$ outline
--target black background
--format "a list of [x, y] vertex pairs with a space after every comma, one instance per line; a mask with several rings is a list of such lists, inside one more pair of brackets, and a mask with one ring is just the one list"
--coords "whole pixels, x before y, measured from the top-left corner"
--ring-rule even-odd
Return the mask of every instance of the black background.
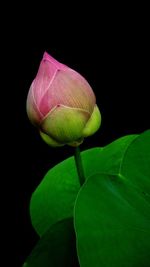
[[[150, 124], [149, 116], [150, 111], [149, 95], [149, 47], [148, 20], [146, 12], [136, 7], [101, 7], [87, 10], [74, 5], [66, 8], [65, 12], [61, 10], [60, 6], [56, 8], [49, 8], [45, 6], [40, 6], [40, 12], [37, 13], [37, 9], [30, 10], [30, 8], [25, 12], [23, 5], [18, 12], [12, 14], [12, 19], [9, 20], [9, 26], [5, 33], [5, 49], [7, 50], [4, 56], [7, 60], [5, 60], [6, 66], [4, 70], [6, 77], [7, 86], [6, 95], [9, 104], [7, 126], [7, 136], [8, 152], [6, 157], [8, 166], [5, 172], [5, 179], [10, 189], [10, 198], [8, 205], [7, 213], [9, 218], [9, 227], [14, 236], [10, 239], [12, 244], [11, 248], [15, 247], [15, 261], [18, 267], [23, 263], [38, 239], [31, 225], [29, 213], [29, 203], [31, 195], [49, 168], [66, 158], [74, 153], [72, 147], [67, 147], [54, 149], [47, 146], [40, 138], [36, 130], [30, 123], [27, 117], [26, 110], [26, 98], [31, 83], [37, 72], [39, 64], [45, 50], [59, 61], [74, 69], [83, 75], [88, 81], [92, 87], [97, 97], [97, 103], [100, 109], [102, 116], [102, 124], [100, 130], [94, 135], [86, 139], [81, 148], [82, 150], [96, 146], [103, 146], [124, 135], [129, 134], [140, 133], [149, 128]], [[6, 174], [10, 171], [9, 175]]]

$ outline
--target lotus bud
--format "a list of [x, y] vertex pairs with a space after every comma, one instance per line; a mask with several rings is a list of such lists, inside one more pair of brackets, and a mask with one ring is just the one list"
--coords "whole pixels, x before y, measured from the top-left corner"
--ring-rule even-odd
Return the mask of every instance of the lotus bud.
[[30, 87], [27, 99], [27, 113], [30, 120], [38, 129], [43, 140], [52, 147], [61, 146], [67, 144], [71, 146], [77, 146], [81, 144], [85, 138], [95, 133], [101, 125], [101, 117], [100, 112], [96, 104], [96, 99], [94, 93], [86, 80], [78, 73], [65, 65], [60, 63], [53, 58], [49, 54], [45, 52], [41, 61], [38, 72]]

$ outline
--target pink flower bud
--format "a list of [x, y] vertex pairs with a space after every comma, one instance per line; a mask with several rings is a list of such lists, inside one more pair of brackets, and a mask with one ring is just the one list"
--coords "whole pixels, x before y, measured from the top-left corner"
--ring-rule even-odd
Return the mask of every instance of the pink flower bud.
[[27, 99], [27, 113], [30, 120], [40, 131], [41, 136], [50, 146], [60, 146], [66, 144], [76, 146], [83, 142], [84, 138], [96, 132], [100, 126], [101, 120], [101, 116], [97, 106], [95, 96], [88, 82], [78, 73], [65, 65], [58, 62], [47, 53], [45, 51], [37, 74], [31, 85]]

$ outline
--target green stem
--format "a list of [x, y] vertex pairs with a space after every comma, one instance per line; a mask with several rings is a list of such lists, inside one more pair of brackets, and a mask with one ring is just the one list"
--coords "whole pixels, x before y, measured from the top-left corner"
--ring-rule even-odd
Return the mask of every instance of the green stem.
[[80, 185], [82, 186], [85, 180], [85, 178], [83, 168], [82, 162], [81, 158], [79, 145], [78, 147], [75, 147], [75, 160], [77, 171], [79, 178]]

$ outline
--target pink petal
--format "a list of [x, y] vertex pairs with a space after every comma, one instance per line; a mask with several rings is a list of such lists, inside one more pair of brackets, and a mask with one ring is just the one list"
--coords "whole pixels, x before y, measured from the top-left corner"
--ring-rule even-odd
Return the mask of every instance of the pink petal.
[[36, 104], [39, 106], [42, 96], [43, 96], [50, 86], [51, 83], [54, 77], [57, 70], [56, 66], [48, 61], [46, 60], [42, 60], [40, 64], [38, 72], [35, 79], [34, 78], [33, 85], [33, 92]]
[[39, 125], [43, 117], [38, 108], [36, 104], [34, 99], [33, 92], [32, 83], [27, 97], [26, 109], [27, 107], [27, 113], [30, 120], [34, 125]]
[[45, 115], [53, 108], [57, 105], [61, 104], [69, 107], [78, 108], [82, 109], [90, 113], [92, 113], [96, 101], [95, 96], [89, 84], [88, 83], [81, 75], [69, 68], [65, 69], [67, 70], [57, 70], [54, 77], [53, 81], [49, 86], [48, 90], [46, 90], [40, 102], [39, 108], [42, 114]]

